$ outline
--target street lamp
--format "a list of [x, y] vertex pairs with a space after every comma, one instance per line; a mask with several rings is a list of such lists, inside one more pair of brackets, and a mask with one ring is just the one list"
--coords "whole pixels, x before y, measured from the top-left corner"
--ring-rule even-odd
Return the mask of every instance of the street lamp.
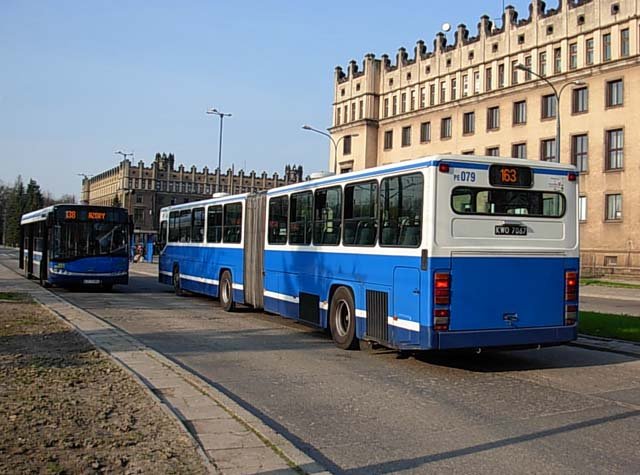
[[537, 73], [530, 68], [522, 64], [516, 64], [516, 69], [524, 71], [542, 80], [550, 86], [554, 93], [556, 100], [556, 158], [560, 163], [560, 136], [561, 130], [560, 107], [560, 97], [565, 88], [570, 85], [581, 86], [586, 84], [584, 81], [578, 80], [565, 83], [559, 90], [545, 77]]
[[216, 178], [216, 192], [220, 192], [220, 185], [221, 165], [222, 147], [223, 121], [224, 117], [231, 117], [233, 114], [221, 112], [214, 108], [212, 108], [206, 111], [207, 114], [217, 115], [220, 119], [219, 143], [218, 166], [218, 172]]
[[334, 147], [334, 174], [337, 174], [337, 166], [338, 150], [338, 146], [341, 140], [345, 139], [347, 137], [358, 137], [360, 134], [355, 134], [345, 135], [341, 137], [336, 141], [331, 135], [323, 131], [317, 129], [306, 124], [302, 126], [302, 129], [310, 131], [326, 136], [330, 140]]
[[114, 154], [118, 154], [123, 156], [123, 160], [124, 158], [126, 160], [128, 156], [134, 157], [134, 152], [129, 152], [131, 153], [124, 152], [119, 150], [119, 151], [114, 152]]

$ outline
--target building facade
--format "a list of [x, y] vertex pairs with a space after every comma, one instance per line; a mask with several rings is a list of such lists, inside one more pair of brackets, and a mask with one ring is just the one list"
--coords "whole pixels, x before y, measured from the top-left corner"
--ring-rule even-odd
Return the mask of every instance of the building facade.
[[[476, 35], [472, 37], [465, 25], [459, 25], [454, 34], [454, 44], [448, 45], [444, 33], [437, 34], [431, 51], [419, 40], [411, 57], [404, 48], [400, 48], [393, 63], [386, 54], [377, 60], [373, 54], [365, 55], [362, 69], [352, 60], [346, 72], [336, 67], [332, 136], [339, 143], [338, 156], [329, 159], [341, 173], [434, 154], [475, 154], [559, 161], [576, 165], [580, 172], [580, 225], [583, 268], [640, 267], [640, 145], [631, 126], [640, 118], [640, 75], [640, 1], [633, 0], [560, 0], [555, 9], [547, 9], [544, 1], [532, 0], [527, 18], [521, 19], [513, 7], [505, 8], [500, 27], [492, 23], [488, 16], [481, 17]], [[551, 87], [544, 81], [522, 69], [520, 65], [546, 78], [561, 93], [558, 105]], [[559, 112], [561, 119], [560, 157], [556, 156], [556, 120]]]
[[218, 176], [218, 170], [211, 174], [206, 166], [199, 172], [194, 165], [187, 171], [182, 164], [176, 168], [173, 154], [166, 155], [157, 153], [151, 166], [146, 167], [143, 161], [139, 161], [137, 165], [133, 165], [130, 160], [124, 159], [116, 167], [89, 178], [84, 178], [82, 182], [82, 203], [88, 204], [126, 207], [133, 218], [135, 232], [141, 235], [153, 235], [157, 231], [159, 210], [165, 206], [210, 198], [220, 183], [220, 192], [231, 193], [256, 192], [301, 181], [303, 176], [303, 166], [286, 166], [283, 177], [275, 173], [269, 177], [265, 171], [258, 175], [254, 170], [247, 174], [241, 169], [236, 175], [233, 168], [228, 169], [226, 174]]

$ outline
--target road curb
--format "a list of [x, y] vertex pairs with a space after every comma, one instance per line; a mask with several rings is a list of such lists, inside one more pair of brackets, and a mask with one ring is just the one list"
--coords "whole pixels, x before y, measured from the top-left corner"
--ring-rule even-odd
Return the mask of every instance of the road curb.
[[[129, 333], [84, 309], [78, 307], [62, 297], [26, 279], [19, 273], [4, 264], [0, 263], [5, 269], [22, 278], [32, 288], [26, 291], [34, 300], [53, 315], [77, 331], [101, 352], [129, 374], [178, 425], [191, 441], [209, 473], [224, 473], [206, 452], [205, 448], [197, 437], [189, 428], [175, 407], [158, 395], [159, 390], [144, 375], [138, 373], [89, 334], [80, 328], [60, 310], [51, 307], [45, 300], [51, 299], [61, 303], [65, 308], [75, 311], [107, 328], [119, 337], [127, 340], [135, 350], [156, 361], [183, 381], [211, 400], [256, 437], [294, 472], [302, 474], [325, 474], [329, 473], [319, 464], [283, 436], [269, 427], [256, 416], [245, 409], [239, 404], [204, 380], [140, 341]], [[251, 470], [242, 473], [255, 473]]]
[[569, 343], [569, 345], [582, 348], [608, 352], [639, 358], [640, 358], [640, 344], [633, 342], [629, 342], [620, 340], [597, 337], [583, 335], [579, 335], [577, 340]]

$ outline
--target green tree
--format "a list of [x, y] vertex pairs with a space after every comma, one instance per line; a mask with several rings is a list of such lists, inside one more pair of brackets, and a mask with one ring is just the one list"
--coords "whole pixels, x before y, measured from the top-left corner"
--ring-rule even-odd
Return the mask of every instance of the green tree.
[[34, 179], [30, 179], [26, 191], [24, 201], [23, 213], [29, 212], [40, 209], [44, 206], [44, 199], [40, 187]]
[[6, 224], [6, 244], [10, 246], [16, 246], [19, 244], [20, 234], [20, 220], [25, 208], [25, 188], [21, 176], [18, 176], [14, 185], [10, 191], [7, 201]]

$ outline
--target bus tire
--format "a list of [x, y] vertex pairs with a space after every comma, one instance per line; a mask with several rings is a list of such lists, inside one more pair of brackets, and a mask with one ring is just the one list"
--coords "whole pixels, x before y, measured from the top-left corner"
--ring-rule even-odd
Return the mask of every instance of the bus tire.
[[233, 289], [231, 275], [229, 271], [225, 270], [222, 274], [220, 279], [219, 288], [219, 292], [220, 302], [222, 307], [225, 311], [229, 312], [233, 311], [235, 307], [235, 303], [233, 299]]
[[181, 280], [180, 275], [179, 268], [176, 264], [173, 269], [172, 277], [172, 281], [174, 289], [175, 295], [180, 296], [184, 295], [183, 291], [181, 287]]
[[339, 348], [347, 350], [357, 349], [359, 346], [359, 342], [356, 336], [356, 320], [354, 299], [350, 290], [345, 287], [339, 287], [335, 292], [331, 301], [330, 312], [330, 328], [332, 337], [335, 343]]

